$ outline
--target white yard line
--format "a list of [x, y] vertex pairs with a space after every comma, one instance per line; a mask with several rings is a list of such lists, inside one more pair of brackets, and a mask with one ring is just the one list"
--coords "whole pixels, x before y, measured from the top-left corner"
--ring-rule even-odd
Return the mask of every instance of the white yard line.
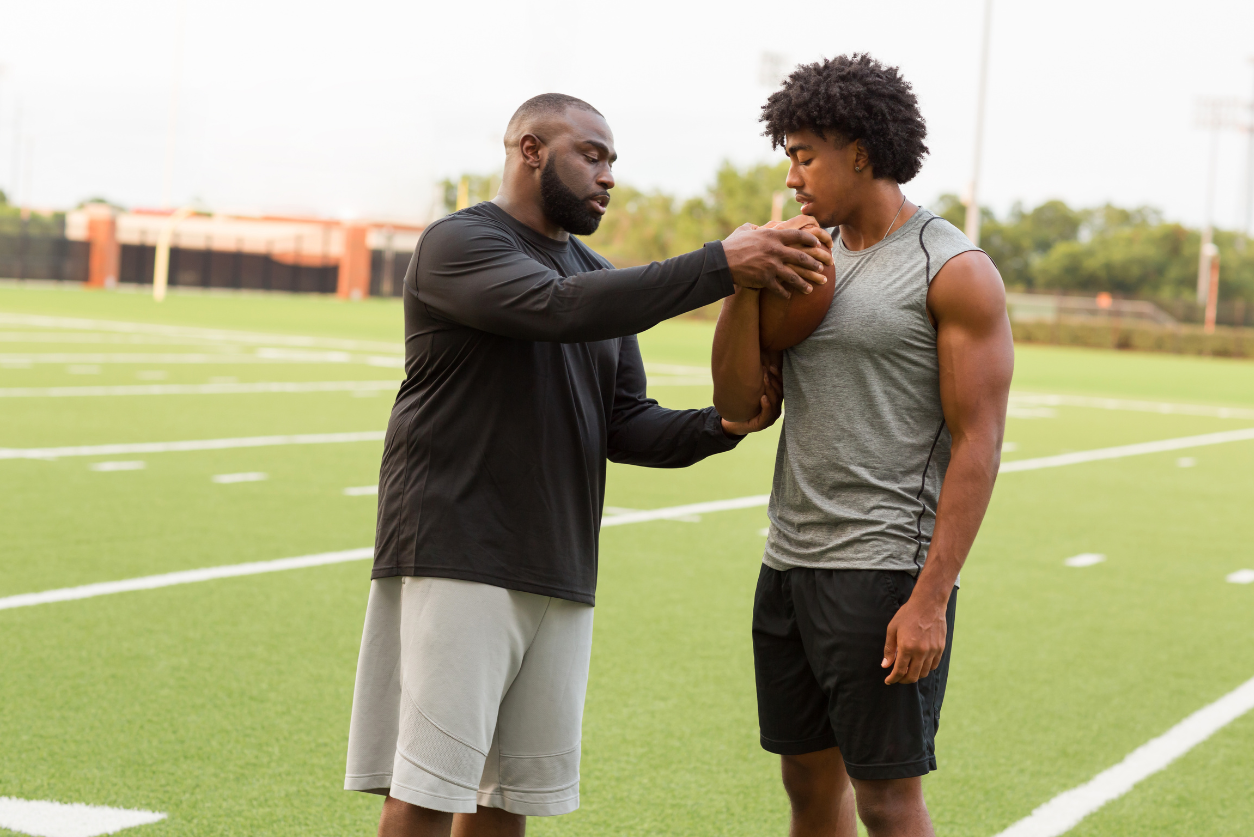
[[135, 827], [166, 820], [167, 813], [73, 803], [0, 797], [0, 827], [21, 833], [41, 837], [100, 837]]
[[1243, 429], [1141, 443], [1006, 462], [1001, 463], [999, 474], [1042, 469], [1149, 454], [1241, 441], [1254, 440], [1254, 428]]
[[166, 442], [109, 444], [103, 445], [45, 448], [0, 448], [0, 460], [13, 459], [32, 459], [43, 460], [84, 456], [109, 456], [152, 453], [181, 452], [294, 445], [326, 444], [383, 441], [386, 431], [365, 431], [360, 432], [284, 435]]
[[266, 344], [296, 347], [323, 347], [354, 351], [403, 352], [403, 345], [399, 343], [247, 332], [217, 329], [91, 319], [8, 313], [0, 312], [0, 325], [81, 331], [94, 331], [127, 334], [146, 334], [178, 338], [185, 337], [219, 343]]
[[367, 559], [373, 556], [373, 547], [353, 549], [273, 560], [190, 570], [30, 593], [0, 598], [0, 610], [90, 598], [119, 593], [153, 589], [225, 578], [260, 574], [327, 565]]
[[294, 349], [263, 347], [251, 354], [242, 352], [200, 353], [189, 352], [175, 353], [0, 353], [0, 366], [27, 368], [35, 364], [61, 365], [66, 364], [219, 365], [258, 364], [359, 364], [388, 368], [403, 368], [404, 360], [400, 356], [380, 355], [353, 355], [343, 351]]
[[1144, 401], [1140, 400], [1013, 392], [1010, 397], [1011, 405], [1046, 407], [1069, 406], [1121, 411], [1144, 412], [1167, 415], [1181, 415], [1223, 418], [1254, 419], [1254, 409], [1205, 405]]
[[369, 380], [363, 381], [265, 382], [237, 383], [120, 385], [110, 386], [77, 386], [0, 388], [0, 398], [47, 398], [121, 396], [260, 394], [267, 393], [373, 392], [398, 390], [400, 384], [399, 380]]
[[627, 512], [604, 517], [602, 521], [602, 528], [656, 520], [674, 519], [711, 512], [758, 507], [766, 505], [769, 500], [769, 495], [756, 495], [726, 500], [705, 502], [667, 508]]
[[1063, 793], [1036, 809], [1032, 814], [999, 833], [996, 837], [1057, 837], [1072, 829], [1085, 818], [1109, 802], [1125, 794], [1141, 781], [1166, 767], [1225, 726], [1254, 708], [1254, 679], [1251, 679], [1218, 700], [1194, 713], [1163, 734], [1135, 750], [1118, 764], [1104, 771], [1086, 783]]

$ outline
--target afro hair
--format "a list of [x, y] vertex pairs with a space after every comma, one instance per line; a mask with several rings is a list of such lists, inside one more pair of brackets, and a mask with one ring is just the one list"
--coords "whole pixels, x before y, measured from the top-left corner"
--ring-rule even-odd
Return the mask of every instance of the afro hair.
[[786, 133], [810, 129], [825, 139], [832, 138], [845, 143], [860, 139], [866, 148], [875, 177], [905, 183], [917, 176], [928, 149], [924, 143], [926, 126], [912, 88], [895, 67], [887, 67], [866, 54], [852, 54], [797, 67], [785, 81], [782, 88], [770, 96], [762, 109], [760, 120], [766, 124], [764, 135], [771, 139], [773, 148], [784, 145]]

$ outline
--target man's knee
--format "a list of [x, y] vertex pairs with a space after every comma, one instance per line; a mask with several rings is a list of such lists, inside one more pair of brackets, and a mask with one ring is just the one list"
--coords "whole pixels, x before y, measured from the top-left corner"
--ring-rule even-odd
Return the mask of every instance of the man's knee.
[[873, 781], [854, 780], [858, 816], [871, 832], [889, 828], [904, 821], [912, 821], [921, 814], [927, 816], [920, 778], [911, 778]]
[[451, 837], [524, 837], [526, 826], [526, 816], [512, 813], [502, 809], [487, 807], [480, 805], [474, 814], [459, 814], [454, 818]]
[[840, 752], [836, 747], [827, 750], [800, 755], [786, 755], [781, 757], [781, 773], [785, 789], [794, 808], [806, 808], [817, 799], [831, 799], [832, 795], [844, 792], [848, 787], [848, 778]]

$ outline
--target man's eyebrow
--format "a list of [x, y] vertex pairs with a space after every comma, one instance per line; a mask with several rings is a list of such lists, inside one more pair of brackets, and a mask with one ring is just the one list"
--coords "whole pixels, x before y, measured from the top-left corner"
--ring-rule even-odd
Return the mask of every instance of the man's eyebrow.
[[610, 164], [616, 161], [618, 156], [616, 153], [612, 153], [607, 145], [595, 140], [584, 140], [583, 143], [596, 149], [602, 154], [608, 156]]
[[798, 143], [788, 146], [787, 153], [790, 156], [800, 151], [813, 151], [813, 147], [811, 145]]

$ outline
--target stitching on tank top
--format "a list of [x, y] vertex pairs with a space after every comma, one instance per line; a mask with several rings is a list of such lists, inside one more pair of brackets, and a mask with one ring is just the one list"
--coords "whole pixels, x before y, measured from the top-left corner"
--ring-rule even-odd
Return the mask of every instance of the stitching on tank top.
[[920, 228], [919, 237], [919, 244], [925, 255], [925, 282], [930, 285], [931, 278], [930, 273], [930, 254], [925, 245], [923, 240], [924, 232], [929, 224], [938, 218], [934, 216], [926, 220]]
[[926, 478], [928, 470], [941, 434], [945, 426], [945, 419], [942, 418], [923, 469], [920, 488], [916, 496], [916, 501], [920, 502], [921, 507], [916, 522], [916, 552], [914, 556], [914, 562], [916, 566], [916, 574], [921, 571], [921, 565], [919, 559], [922, 547], [922, 533], [921, 529], [922, 519], [927, 510], [926, 502], [921, 500], [926, 484]]

